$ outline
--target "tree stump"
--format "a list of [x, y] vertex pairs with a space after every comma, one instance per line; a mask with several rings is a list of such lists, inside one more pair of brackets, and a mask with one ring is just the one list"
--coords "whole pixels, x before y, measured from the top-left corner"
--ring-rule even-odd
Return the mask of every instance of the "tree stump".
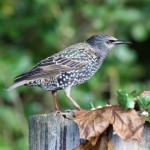
[[29, 122], [29, 144], [30, 150], [71, 150], [73, 149], [81, 143], [82, 143], [83, 140], [80, 140], [79, 137], [78, 127], [77, 127], [76, 123], [73, 122], [73, 120], [65, 118], [61, 113], [49, 113], [51, 114], [35, 115], [30, 117]]
[[135, 141], [126, 142], [120, 139], [121, 138], [117, 135], [113, 135], [112, 133], [112, 130], [111, 130], [109, 135], [110, 135], [109, 137], [111, 142], [112, 142], [113, 145], [115, 150], [150, 150], [150, 124], [148, 123], [146, 123], [144, 127], [144, 130], [142, 136], [141, 142], [137, 143], [139, 142]]
[[[35, 115], [30, 117], [29, 122], [29, 149], [32, 150], [72, 150], [80, 144], [85, 142], [84, 140], [80, 140], [79, 137], [79, 133], [78, 128], [75, 122], [71, 119], [66, 118], [65, 116], [60, 113], [51, 113], [49, 114]], [[115, 149], [116, 150], [130, 150], [128, 149], [137, 150], [150, 150], [150, 125], [146, 123], [144, 130], [141, 143], [136, 142], [138, 141], [126, 142], [122, 141], [117, 135], [113, 135], [111, 129], [109, 135], [110, 139], [112, 142]], [[71, 114], [68, 113], [70, 116]]]

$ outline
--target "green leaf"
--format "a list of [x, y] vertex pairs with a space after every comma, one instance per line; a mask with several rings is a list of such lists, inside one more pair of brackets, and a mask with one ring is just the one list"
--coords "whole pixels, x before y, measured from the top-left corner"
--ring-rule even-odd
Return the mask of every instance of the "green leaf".
[[148, 116], [145, 116], [146, 121], [150, 122], [150, 114], [149, 116], [150, 112], [150, 96], [138, 96], [137, 99], [138, 105], [141, 111], [142, 110], [147, 111], [148, 112]]
[[146, 111], [150, 112], [150, 96], [138, 96], [137, 99], [139, 108], [143, 110], [148, 110]]
[[132, 94], [130, 94], [125, 90], [119, 90], [117, 91], [118, 95], [117, 98], [118, 102], [121, 106], [122, 107], [125, 109], [134, 108], [134, 103], [135, 105], [134, 100], [134, 96], [133, 98]]

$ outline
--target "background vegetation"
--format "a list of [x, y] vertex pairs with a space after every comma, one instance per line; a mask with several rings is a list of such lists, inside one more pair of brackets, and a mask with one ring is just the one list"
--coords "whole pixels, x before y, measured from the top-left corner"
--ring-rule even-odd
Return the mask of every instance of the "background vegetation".
[[[9, 92], [5, 91], [4, 88], [12, 83], [14, 77], [19, 74], [29, 69], [39, 61], [51, 55], [72, 44], [83, 41], [92, 35], [100, 33], [106, 33], [114, 36], [120, 39], [124, 39], [132, 42], [132, 45], [120, 45], [113, 50], [101, 68], [91, 80], [80, 86], [72, 88], [72, 95], [77, 102], [85, 109], [90, 109], [92, 104], [95, 108], [99, 105], [104, 105], [109, 100], [113, 103], [115, 103], [117, 92], [116, 94], [117, 89], [126, 89], [130, 91], [136, 89], [137, 93], [143, 90], [150, 90], [150, 50], [149, 46], [150, 38], [150, 0], [113, 0], [83, 0], [81, 1], [69, 0], [5, 0], [0, 2], [0, 150], [28, 150], [28, 117], [34, 114], [49, 113], [53, 108], [53, 102], [50, 92], [47, 92], [37, 87], [21, 87]], [[63, 91], [60, 91], [57, 99], [61, 110], [74, 109], [72, 105], [65, 97]]]

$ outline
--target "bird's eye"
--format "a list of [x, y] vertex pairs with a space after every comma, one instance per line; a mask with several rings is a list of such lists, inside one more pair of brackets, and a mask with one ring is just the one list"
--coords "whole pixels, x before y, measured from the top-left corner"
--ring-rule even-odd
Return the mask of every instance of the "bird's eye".
[[114, 40], [109, 40], [108, 39], [107, 44], [110, 44], [116, 41]]

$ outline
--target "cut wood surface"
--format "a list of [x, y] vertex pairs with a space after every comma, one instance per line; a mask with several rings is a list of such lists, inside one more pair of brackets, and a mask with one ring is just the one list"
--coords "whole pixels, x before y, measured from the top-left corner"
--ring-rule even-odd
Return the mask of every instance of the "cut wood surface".
[[29, 144], [30, 150], [71, 150], [80, 144], [83, 140], [80, 140], [79, 138], [79, 134], [77, 125], [71, 120], [66, 118], [62, 115], [59, 113], [49, 113], [51, 114], [35, 115], [29, 118]]
[[[82, 143], [84, 143], [84, 140], [79, 139], [79, 133], [78, 128], [75, 122], [71, 119], [66, 118], [64, 114], [58, 113], [52, 113], [48, 114], [43, 114], [31, 116], [29, 120], [29, 149], [32, 150], [72, 150]], [[113, 135], [111, 129], [109, 135], [110, 139], [112, 142], [115, 149], [116, 150], [150, 150], [150, 124], [146, 124], [144, 130], [141, 143], [136, 142], [138, 141], [126, 142], [122, 141], [117, 135]], [[68, 115], [72, 116], [72, 114], [70, 113], [64, 113]]]

